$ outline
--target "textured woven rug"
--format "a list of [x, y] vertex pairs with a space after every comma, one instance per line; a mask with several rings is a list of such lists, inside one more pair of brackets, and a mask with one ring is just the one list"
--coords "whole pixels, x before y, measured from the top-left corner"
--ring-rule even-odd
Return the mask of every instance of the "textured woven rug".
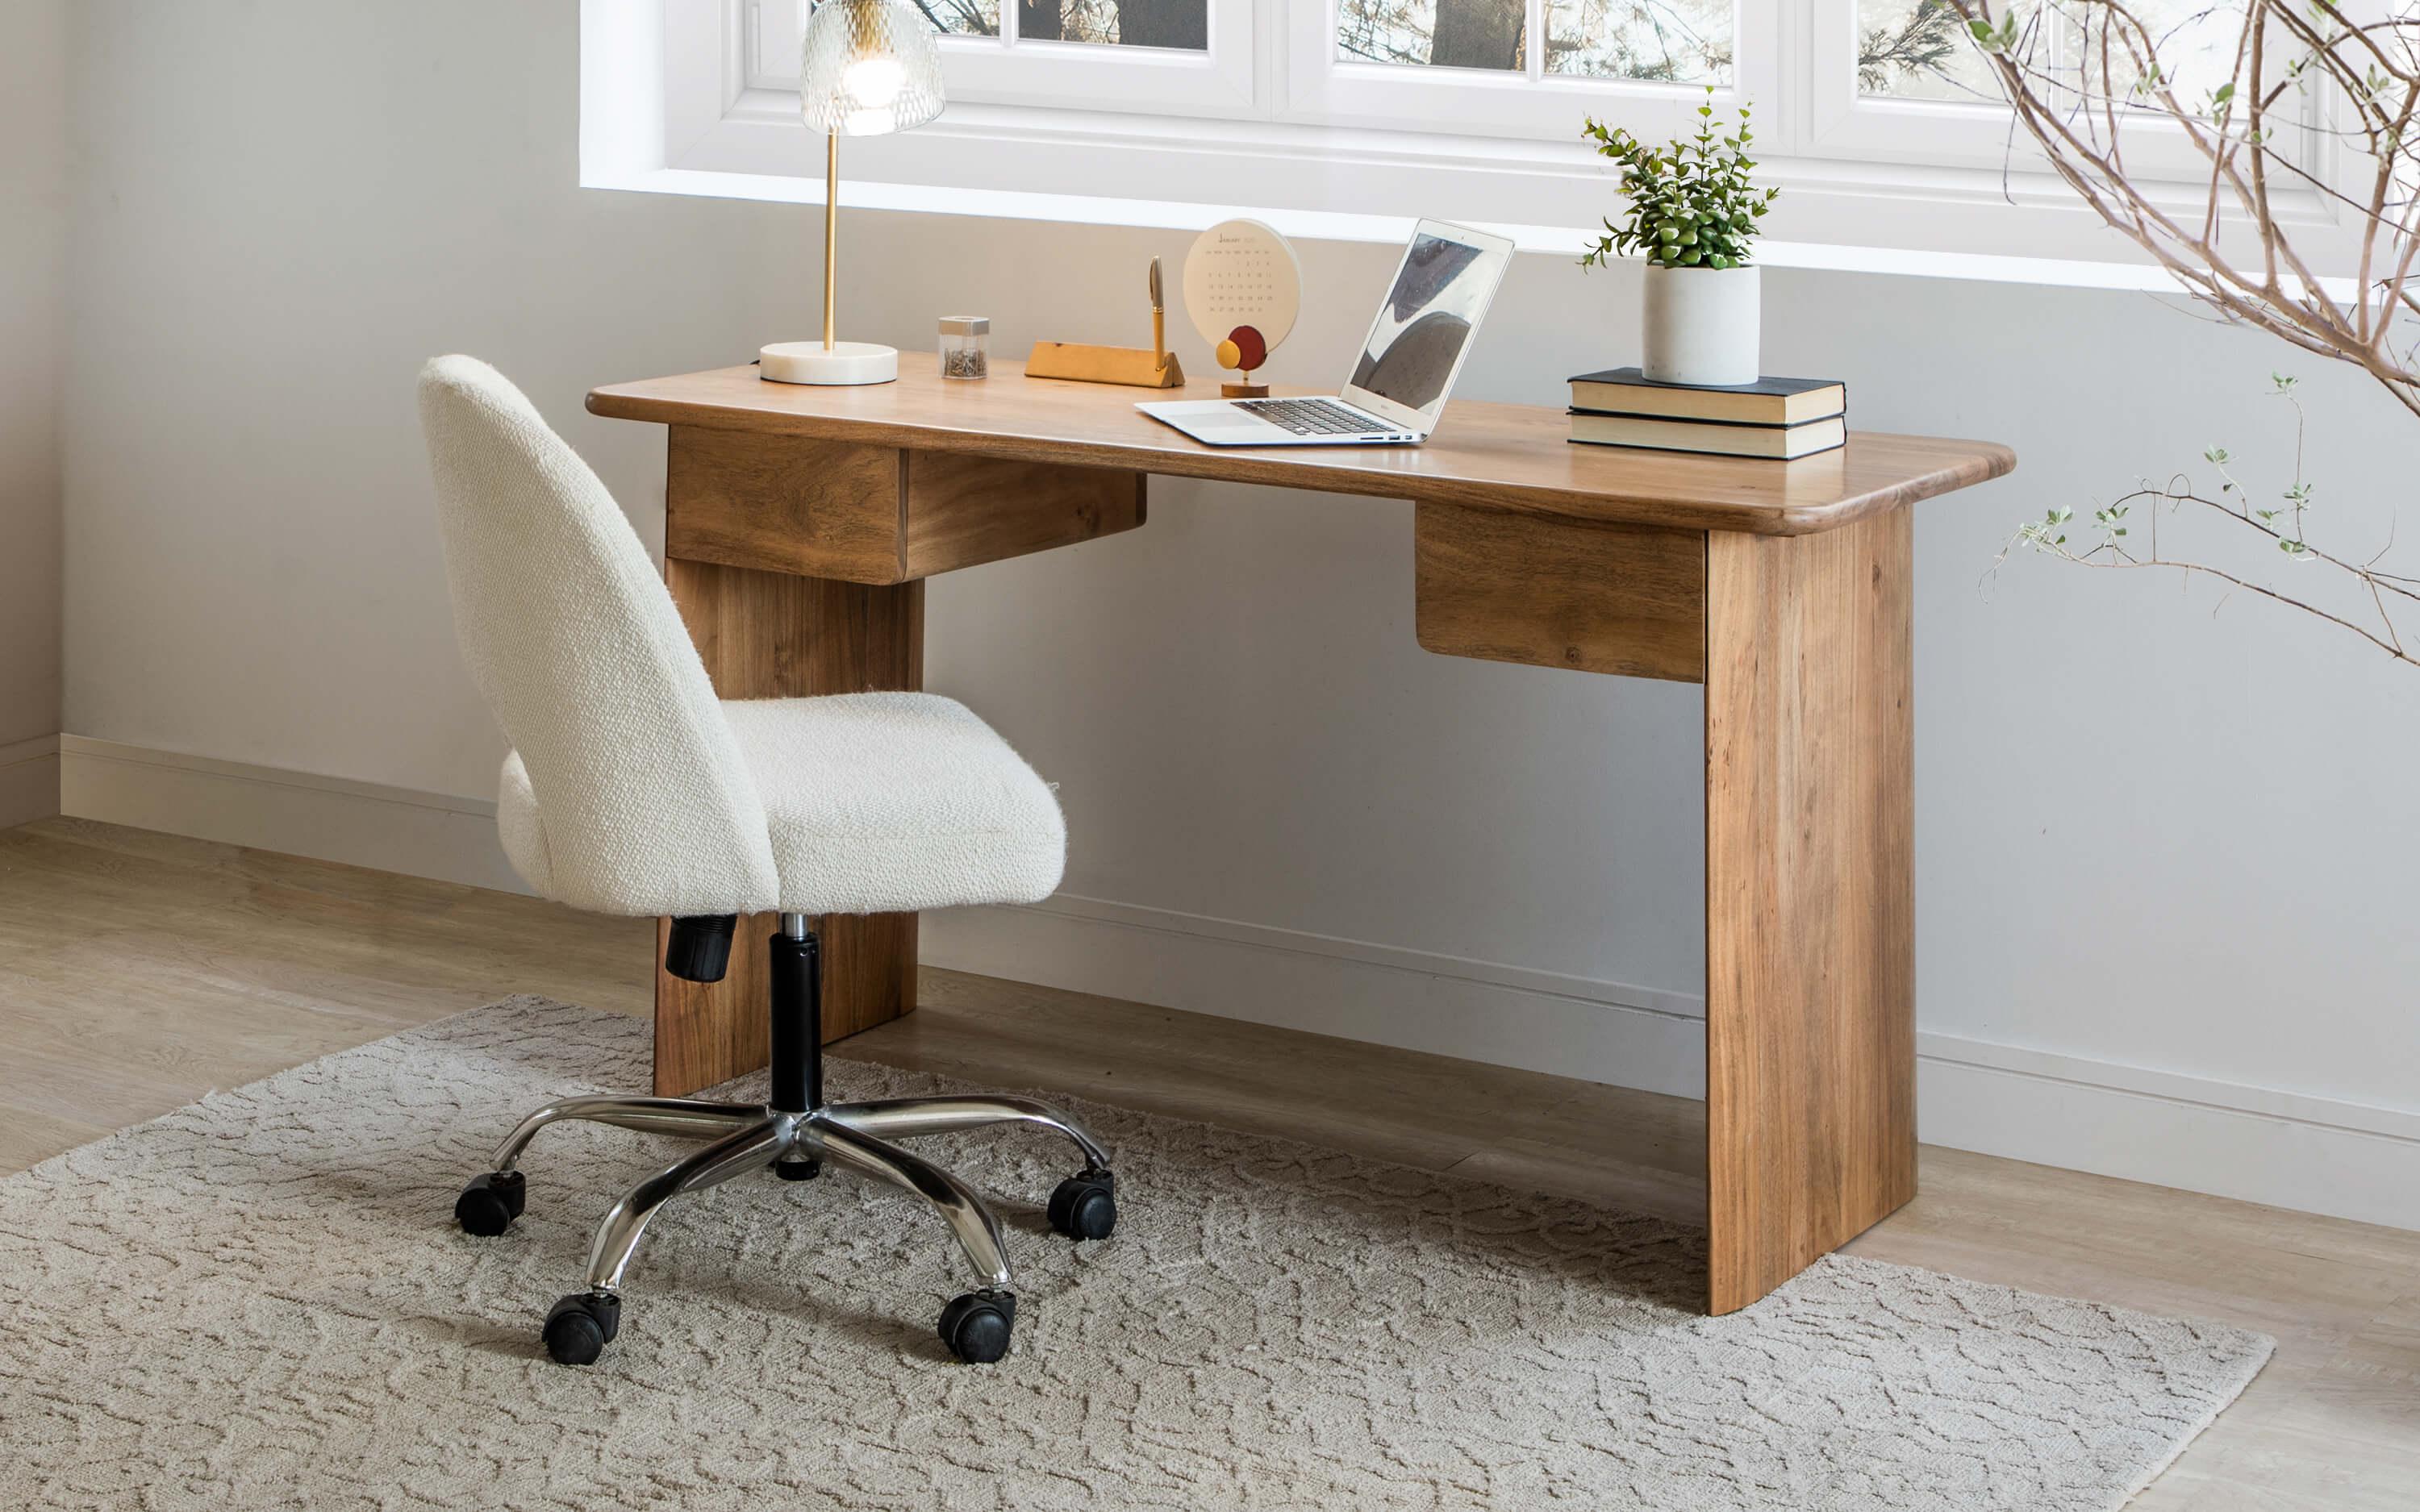
[[[555, 1367], [535, 1340], [542, 1310], [577, 1282], [590, 1228], [615, 1194], [677, 1146], [624, 1132], [558, 1126], [531, 1150], [528, 1214], [502, 1239], [471, 1240], [450, 1225], [456, 1190], [515, 1117], [556, 1094], [644, 1087], [649, 1042], [644, 1023], [521, 997], [311, 1063], [83, 1148], [0, 1183], [0, 1507], [61, 1508], [914, 1509], [1546, 1508], [2094, 1512], [2122, 1504], [2242, 1389], [2271, 1350], [2254, 1335], [1836, 1257], [1739, 1315], [1699, 1318], [1701, 1237], [1668, 1224], [1187, 1122], [1077, 1103], [1117, 1155], [1123, 1221], [1113, 1240], [1076, 1246], [1048, 1233], [1037, 1206], [1064, 1169], [1061, 1148], [1033, 1132], [921, 1142], [1001, 1199], [1021, 1280], [1015, 1353], [989, 1368], [953, 1363], [932, 1327], [959, 1277], [941, 1226], [901, 1196], [843, 1176], [798, 1185], [749, 1179], [675, 1203], [658, 1218], [632, 1275], [622, 1336], [596, 1368]], [[939, 1079], [838, 1061], [829, 1078], [840, 1097], [937, 1090]]]

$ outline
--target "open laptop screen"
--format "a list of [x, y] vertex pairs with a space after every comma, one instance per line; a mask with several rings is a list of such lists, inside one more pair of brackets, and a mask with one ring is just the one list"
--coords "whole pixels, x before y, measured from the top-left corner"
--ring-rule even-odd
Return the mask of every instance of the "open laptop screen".
[[1494, 249], [1437, 235], [1424, 227], [1416, 234], [1357, 363], [1350, 386], [1425, 413], [1441, 402], [1474, 329], [1491, 300], [1506, 259]]

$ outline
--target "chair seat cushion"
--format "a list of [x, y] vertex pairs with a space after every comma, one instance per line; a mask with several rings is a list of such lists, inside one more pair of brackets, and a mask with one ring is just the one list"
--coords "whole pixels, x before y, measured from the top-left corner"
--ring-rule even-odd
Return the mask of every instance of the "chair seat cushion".
[[766, 814], [778, 895], [730, 896], [728, 886], [699, 887], [682, 870], [690, 856], [631, 856], [605, 879], [607, 893], [558, 874], [538, 795], [518, 752], [506, 756], [500, 794], [499, 831], [514, 866], [540, 895], [615, 913], [798, 912], [811, 915], [918, 911], [964, 904], [1037, 902], [1056, 889], [1065, 862], [1065, 825], [1054, 794], [1007, 743], [964, 705], [946, 698], [912, 693], [875, 693], [722, 702], [721, 707]]
[[876, 692], [780, 700], [727, 701], [721, 705], [764, 803], [780, 887], [779, 911], [809, 914], [901, 912], [966, 904], [1037, 902], [1055, 890], [1063, 874], [1066, 840], [1063, 817], [1052, 791], [1001, 737], [964, 705], [947, 698], [916, 693]]

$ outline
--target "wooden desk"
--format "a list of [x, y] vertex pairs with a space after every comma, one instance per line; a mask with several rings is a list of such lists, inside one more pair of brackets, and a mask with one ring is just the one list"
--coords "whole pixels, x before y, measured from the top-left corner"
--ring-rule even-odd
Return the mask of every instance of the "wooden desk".
[[[1788, 464], [1569, 445], [1560, 410], [1456, 401], [1424, 447], [1208, 449], [1134, 411], [1137, 398], [1215, 397], [1212, 383], [1163, 393], [1027, 378], [1011, 363], [982, 383], [946, 383], [911, 354], [892, 385], [822, 389], [767, 383], [744, 366], [597, 389], [593, 413], [668, 424], [667, 578], [709, 671], [726, 698], [787, 696], [920, 687], [923, 578], [1142, 526], [1149, 473], [1413, 500], [1418, 639], [1445, 654], [1705, 685], [1710, 1311], [1743, 1307], [1910, 1199], [1916, 1180], [1912, 852], [1911, 503], [2011, 471], [2013, 454], [1991, 443], [1855, 433], [1844, 449]], [[658, 973], [657, 1091], [677, 1096], [767, 1063], [764, 969], [754, 951], [735, 951], [731, 977], [706, 988]], [[916, 924], [914, 915], [827, 919], [826, 1024], [834, 1039], [908, 1011], [915, 1004]]]

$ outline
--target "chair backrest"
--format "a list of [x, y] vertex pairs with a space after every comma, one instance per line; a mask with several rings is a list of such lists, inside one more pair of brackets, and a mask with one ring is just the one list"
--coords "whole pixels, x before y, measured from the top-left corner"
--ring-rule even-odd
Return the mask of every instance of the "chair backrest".
[[461, 355], [433, 359], [421, 373], [418, 406], [431, 462], [458, 641], [476, 685], [525, 768], [544, 841], [546, 876], [526, 876], [544, 894], [597, 911], [635, 915], [745, 913], [771, 908], [779, 888], [762, 803], [696, 651], [644, 548], [604, 485], [514, 386], [488, 364]]

